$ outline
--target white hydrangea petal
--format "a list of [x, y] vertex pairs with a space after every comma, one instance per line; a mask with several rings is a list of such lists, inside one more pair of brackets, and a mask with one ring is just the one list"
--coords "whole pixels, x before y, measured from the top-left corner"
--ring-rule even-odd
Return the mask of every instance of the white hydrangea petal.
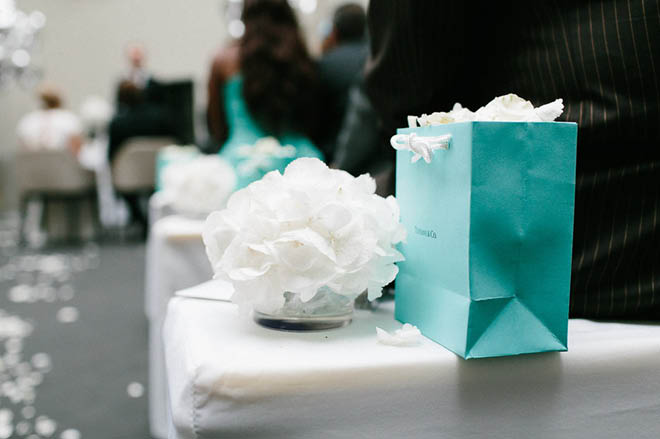
[[357, 187], [361, 188], [365, 192], [369, 194], [374, 194], [376, 190], [376, 183], [375, 179], [368, 174], [362, 174], [355, 179], [355, 183]]
[[300, 293], [300, 298], [303, 303], [307, 302], [314, 298], [318, 291], [318, 289], [311, 288], [307, 289], [304, 289], [298, 292]]
[[282, 234], [280, 241], [289, 241], [295, 243], [297, 246], [302, 247], [307, 246], [315, 249], [331, 261], [336, 261], [337, 256], [330, 242], [318, 233], [310, 228], [307, 227], [302, 229], [286, 232]]
[[367, 263], [372, 256], [377, 245], [377, 237], [373, 231], [365, 227], [358, 221], [353, 221], [341, 229], [337, 230], [334, 234], [334, 248], [337, 255], [337, 261], [340, 266], [345, 267], [350, 265], [361, 266]]
[[334, 203], [329, 203], [321, 207], [315, 216], [315, 224], [322, 227], [324, 231], [330, 231], [339, 229], [349, 224], [353, 216], [350, 209], [346, 206], [336, 202]]
[[368, 291], [367, 296], [369, 301], [373, 301], [382, 296], [382, 292], [383, 286], [378, 283], [372, 282], [370, 282], [367, 291]]
[[402, 327], [396, 330], [392, 334], [378, 327], [376, 329], [378, 342], [386, 345], [395, 346], [415, 346], [422, 342], [422, 337], [421, 333], [417, 327], [407, 323], [405, 323]]
[[535, 109], [537, 115], [541, 121], [553, 121], [559, 117], [563, 113], [564, 107], [562, 99], [557, 99], [554, 101], [549, 103]]

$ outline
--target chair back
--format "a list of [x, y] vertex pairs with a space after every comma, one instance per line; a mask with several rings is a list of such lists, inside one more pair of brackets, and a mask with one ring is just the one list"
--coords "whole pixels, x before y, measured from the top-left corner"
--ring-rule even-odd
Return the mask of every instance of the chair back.
[[157, 153], [162, 147], [176, 143], [174, 139], [167, 137], [135, 137], [128, 140], [121, 145], [112, 165], [112, 180], [116, 190], [121, 193], [136, 193], [153, 191], [155, 186], [156, 170], [155, 172]]
[[68, 150], [45, 150], [29, 151], [21, 150], [17, 153], [16, 162], [16, 180], [20, 198], [31, 193], [38, 193], [54, 195], [74, 195], [95, 190], [94, 173], [82, 167], [75, 156]]

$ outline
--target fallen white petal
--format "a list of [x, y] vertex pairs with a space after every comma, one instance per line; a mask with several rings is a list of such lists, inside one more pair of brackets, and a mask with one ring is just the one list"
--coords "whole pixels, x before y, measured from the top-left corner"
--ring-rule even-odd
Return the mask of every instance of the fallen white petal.
[[127, 392], [130, 397], [135, 398], [140, 398], [144, 393], [144, 386], [141, 384], [137, 382], [131, 382], [127, 387]]
[[397, 346], [413, 346], [419, 344], [421, 341], [421, 333], [417, 327], [406, 323], [403, 327], [394, 331], [394, 333], [390, 333], [380, 327], [376, 327], [378, 342], [386, 345]]

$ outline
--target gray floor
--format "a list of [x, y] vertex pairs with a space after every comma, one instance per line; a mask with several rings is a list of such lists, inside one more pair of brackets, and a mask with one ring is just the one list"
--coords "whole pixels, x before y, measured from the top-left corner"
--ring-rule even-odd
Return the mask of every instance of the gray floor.
[[[144, 314], [143, 298], [144, 246], [140, 244], [86, 246], [19, 251], [13, 243], [11, 228], [5, 224], [0, 230], [0, 438], [10, 437], [35, 439], [45, 437], [68, 439], [148, 438], [147, 407], [147, 324]], [[31, 335], [10, 333], [20, 320], [32, 325]]]

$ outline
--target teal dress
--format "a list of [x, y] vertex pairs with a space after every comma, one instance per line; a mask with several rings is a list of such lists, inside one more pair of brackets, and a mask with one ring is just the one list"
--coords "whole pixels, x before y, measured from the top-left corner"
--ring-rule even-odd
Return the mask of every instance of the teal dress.
[[301, 157], [315, 157], [323, 160], [323, 155], [307, 137], [300, 133], [290, 132], [276, 138], [282, 146], [289, 145], [295, 147], [295, 153], [292, 157], [268, 159], [268, 167], [262, 167], [246, 172], [242, 163], [250, 159], [242, 153], [244, 145], [254, 145], [259, 139], [270, 136], [261, 128], [250, 114], [242, 95], [242, 79], [240, 75], [235, 75], [224, 84], [224, 102], [229, 131], [228, 139], [220, 150], [219, 155], [230, 163], [237, 172], [237, 185], [236, 189], [240, 189], [261, 178], [267, 173], [273, 170], [283, 172], [287, 165], [294, 160]]

